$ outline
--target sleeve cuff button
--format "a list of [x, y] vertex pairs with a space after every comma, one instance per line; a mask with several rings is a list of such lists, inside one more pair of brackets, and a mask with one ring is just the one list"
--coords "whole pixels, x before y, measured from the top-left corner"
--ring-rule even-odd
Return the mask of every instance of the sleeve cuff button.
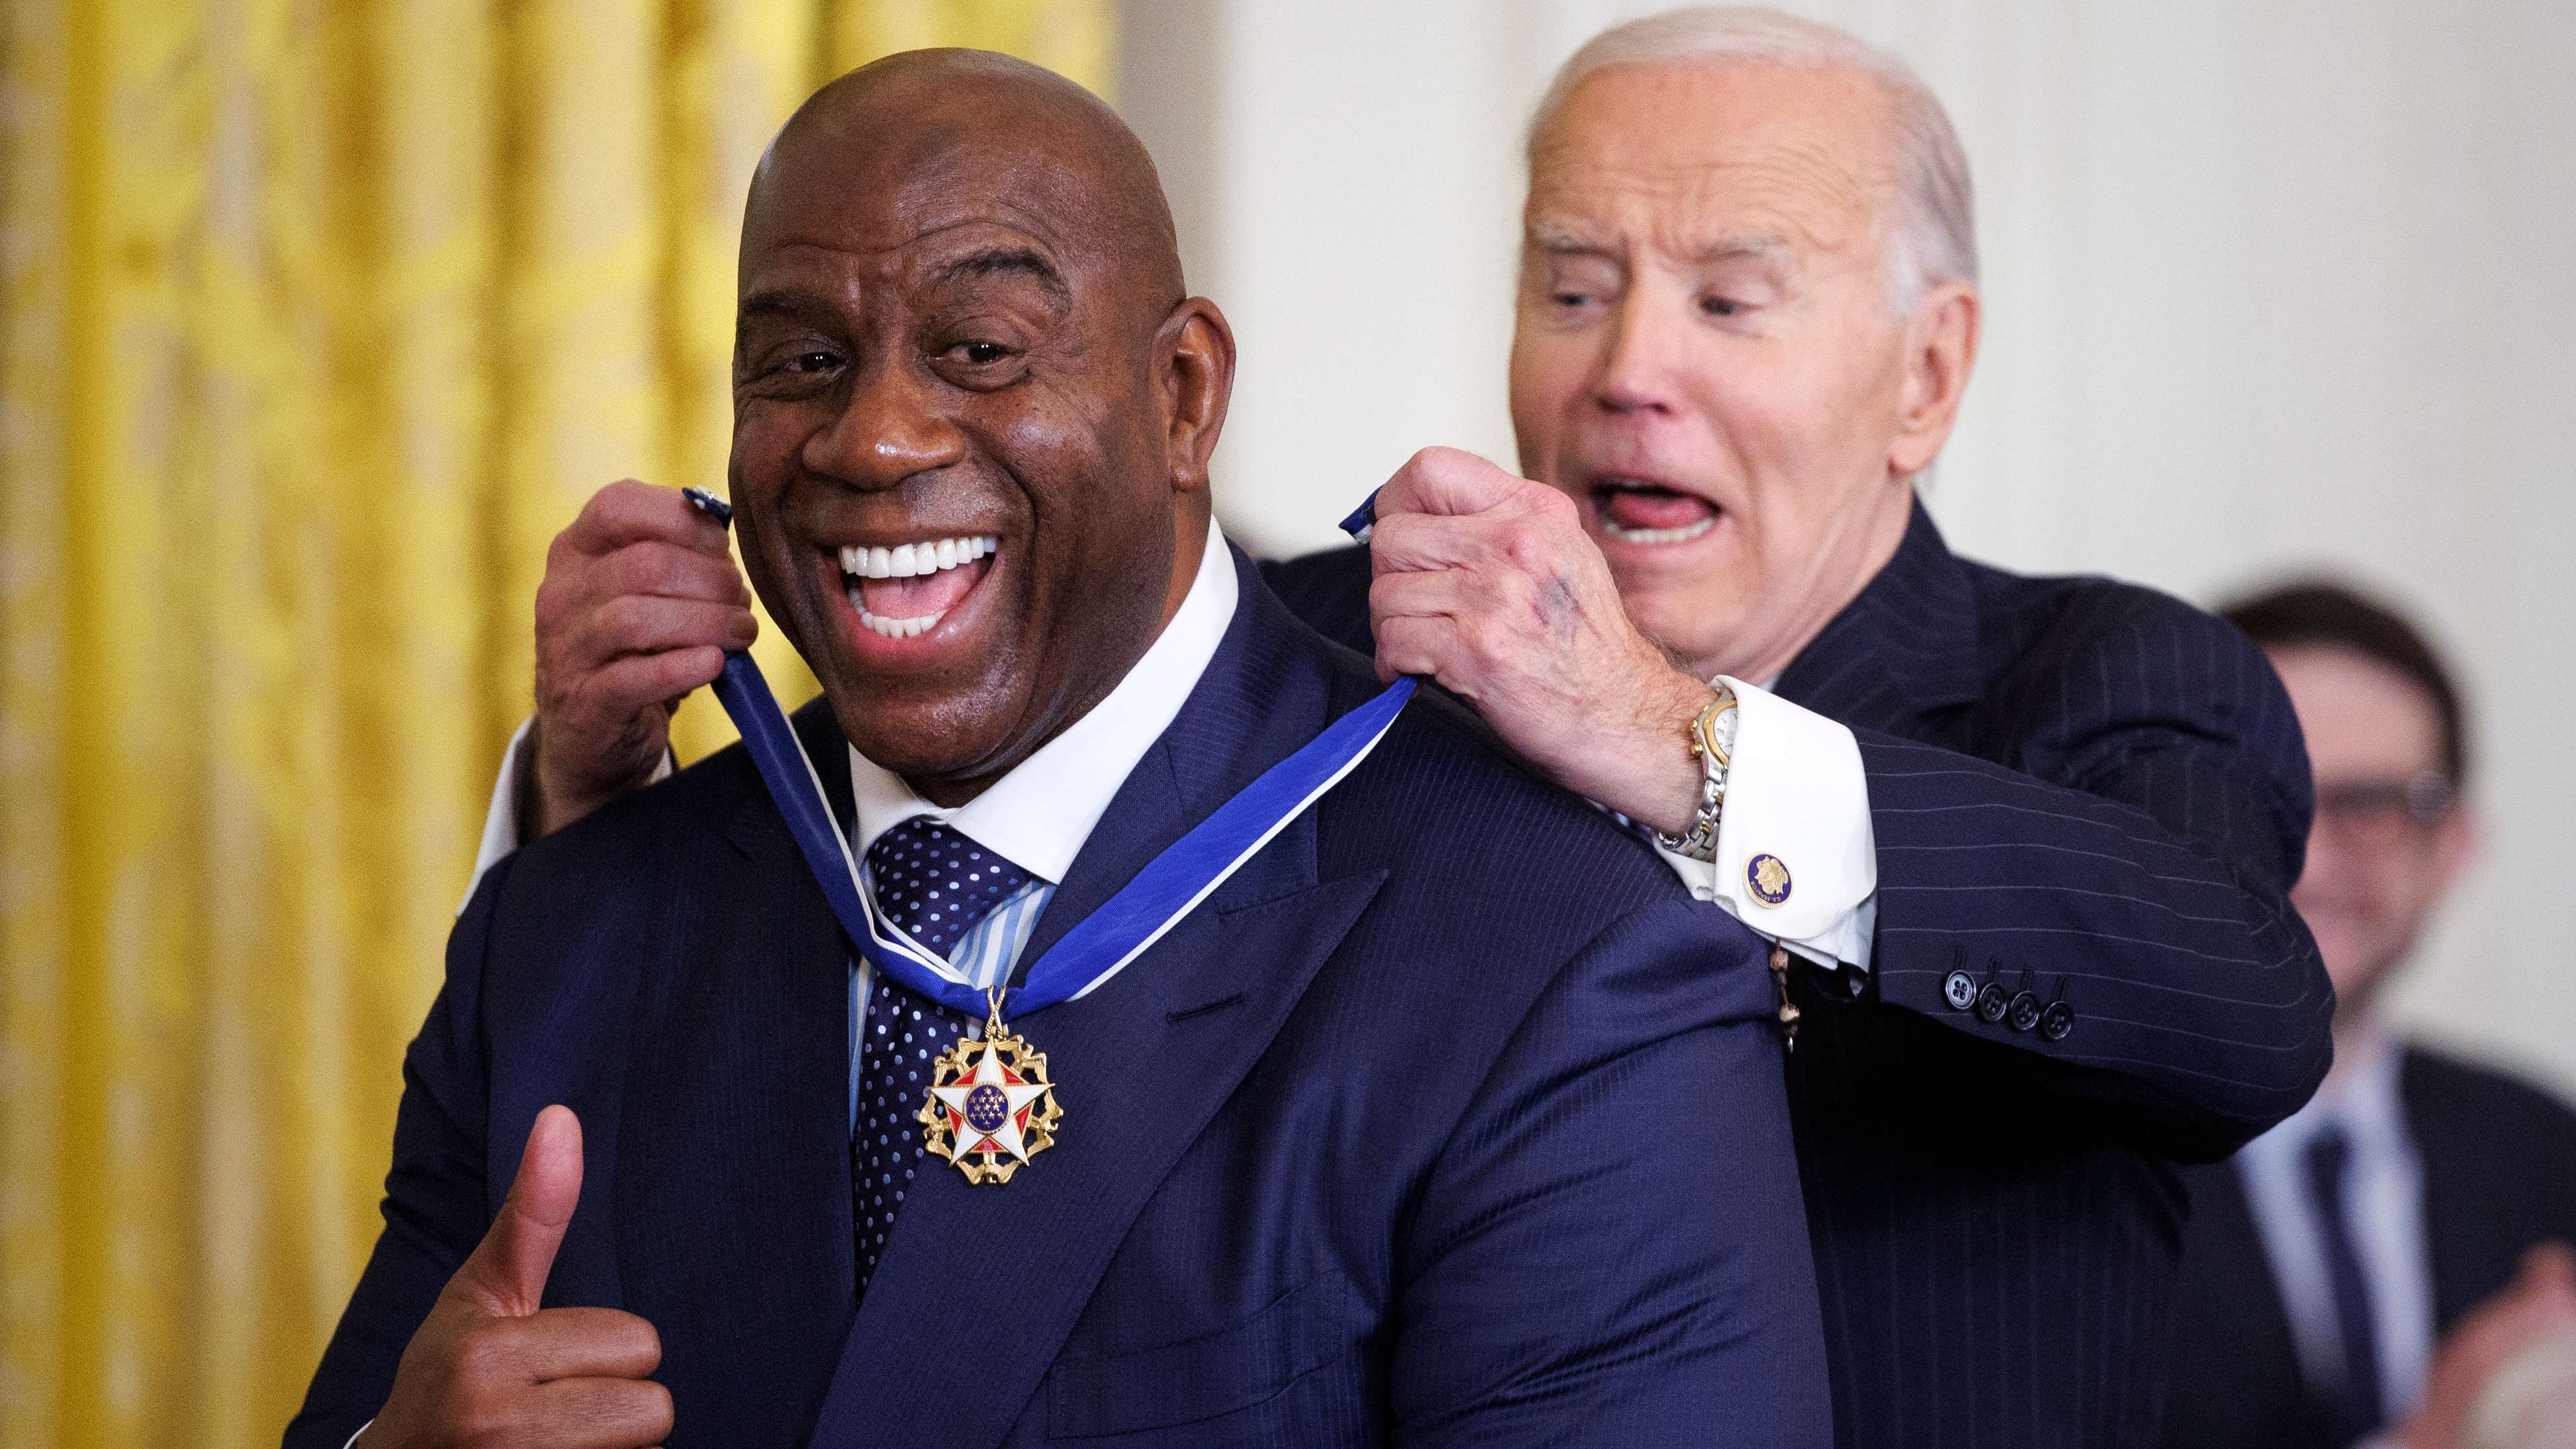
[[1976, 1003], [1976, 1014], [1981, 1021], [1992, 1024], [2002, 1021], [2008, 1010], [2009, 998], [2000, 985], [1989, 982], [1979, 992]]
[[2043, 1040], [2053, 1043], [2060, 1041], [2070, 1034], [2075, 1018], [2071, 1005], [2062, 1000], [2050, 1004], [2039, 1016], [2039, 1033]]
[[2024, 990], [2013, 997], [2008, 1006], [2008, 1029], [2017, 1032], [2028, 1032], [2039, 1024], [2042, 1013], [2038, 1000], [2033, 993]]

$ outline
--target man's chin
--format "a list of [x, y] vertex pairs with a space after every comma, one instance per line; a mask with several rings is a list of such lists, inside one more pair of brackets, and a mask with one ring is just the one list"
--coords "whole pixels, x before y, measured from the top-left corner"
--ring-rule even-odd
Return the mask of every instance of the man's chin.
[[1622, 576], [1618, 581], [1629, 616], [1646, 637], [1687, 669], [1698, 670], [1698, 662], [1721, 656], [1729, 640], [1741, 634], [1729, 624], [1739, 611], [1735, 599], [1713, 600], [1706, 598], [1706, 578], [1698, 579], [1698, 590], [1659, 580], [1634, 581]]
[[965, 694], [924, 692], [912, 681], [862, 678], [826, 680], [824, 692], [848, 742], [866, 759], [915, 783], [979, 779], [1002, 772], [1027, 751], [1014, 748], [1014, 732], [1024, 712], [1018, 702], [995, 699], [990, 691], [976, 690]]

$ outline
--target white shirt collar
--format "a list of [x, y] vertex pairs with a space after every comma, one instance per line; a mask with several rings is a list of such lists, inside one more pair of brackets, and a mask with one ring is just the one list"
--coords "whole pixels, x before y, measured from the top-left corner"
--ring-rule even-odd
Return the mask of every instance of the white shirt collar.
[[1049, 884], [1059, 884], [1127, 776], [1173, 720], [1213, 658], [1237, 608], [1239, 587], [1230, 551], [1212, 518], [1198, 571], [1179, 610], [1119, 684], [1092, 709], [962, 807], [947, 810], [922, 798], [901, 777], [865, 758], [853, 746], [849, 752], [856, 821], [852, 850], [862, 862], [877, 836], [906, 819], [923, 815], [946, 824]]

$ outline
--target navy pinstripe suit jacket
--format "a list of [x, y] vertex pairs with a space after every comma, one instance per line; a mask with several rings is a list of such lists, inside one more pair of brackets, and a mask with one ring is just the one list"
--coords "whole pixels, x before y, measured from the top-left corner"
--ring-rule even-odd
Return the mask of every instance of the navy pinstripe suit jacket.
[[[1874, 969], [1866, 978], [1803, 971], [1795, 985], [1807, 1017], [1787, 1075], [1825, 1323], [1839, 1444], [1847, 1446], [2150, 1446], [2162, 1393], [2162, 1316], [2187, 1204], [2173, 1162], [2217, 1159], [2306, 1101], [2329, 1062], [2332, 994], [2308, 933], [2285, 900], [2302, 862], [2312, 800], [2305, 750], [2286, 696], [2258, 650], [2225, 623], [2158, 593], [2101, 579], [2021, 577], [1956, 558], [1919, 504], [1895, 558], [1783, 673], [1779, 693], [1854, 728], [1864, 761], [1878, 853], [1879, 907]], [[1272, 567], [1273, 587], [1323, 632], [1368, 647], [1366, 551], [1345, 548]], [[2062, 1001], [2073, 1017], [2057, 1040], [2035, 1020]]]

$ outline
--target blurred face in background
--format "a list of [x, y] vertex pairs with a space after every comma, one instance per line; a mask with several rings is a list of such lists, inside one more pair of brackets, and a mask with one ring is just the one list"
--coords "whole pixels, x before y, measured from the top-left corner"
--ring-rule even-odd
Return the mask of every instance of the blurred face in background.
[[2348, 1020], [2367, 1007], [2394, 967], [2412, 951], [2428, 917], [2467, 863], [2473, 844], [2473, 830], [2444, 775], [2440, 717], [2431, 696], [2401, 673], [2348, 649], [2320, 646], [2277, 649], [2269, 654], [2292, 699], [2309, 751], [2319, 805], [2303, 874], [2292, 893], [2293, 903], [2313, 932], [2338, 996], [2338, 1015]]
[[[1965, 285], [1934, 288], [1900, 313], [1890, 264], [1891, 223], [1898, 211], [1893, 107], [1874, 79], [1850, 70], [1731, 61], [1609, 65], [1580, 82], [1534, 142], [1510, 384], [1522, 471], [1572, 496], [1641, 629], [1696, 672], [1772, 677], [1892, 556], [1910, 515], [1911, 475], [1929, 463], [1946, 437], [1974, 350], [1975, 296]], [[1945, 354], [1925, 356], [1946, 327]]]

